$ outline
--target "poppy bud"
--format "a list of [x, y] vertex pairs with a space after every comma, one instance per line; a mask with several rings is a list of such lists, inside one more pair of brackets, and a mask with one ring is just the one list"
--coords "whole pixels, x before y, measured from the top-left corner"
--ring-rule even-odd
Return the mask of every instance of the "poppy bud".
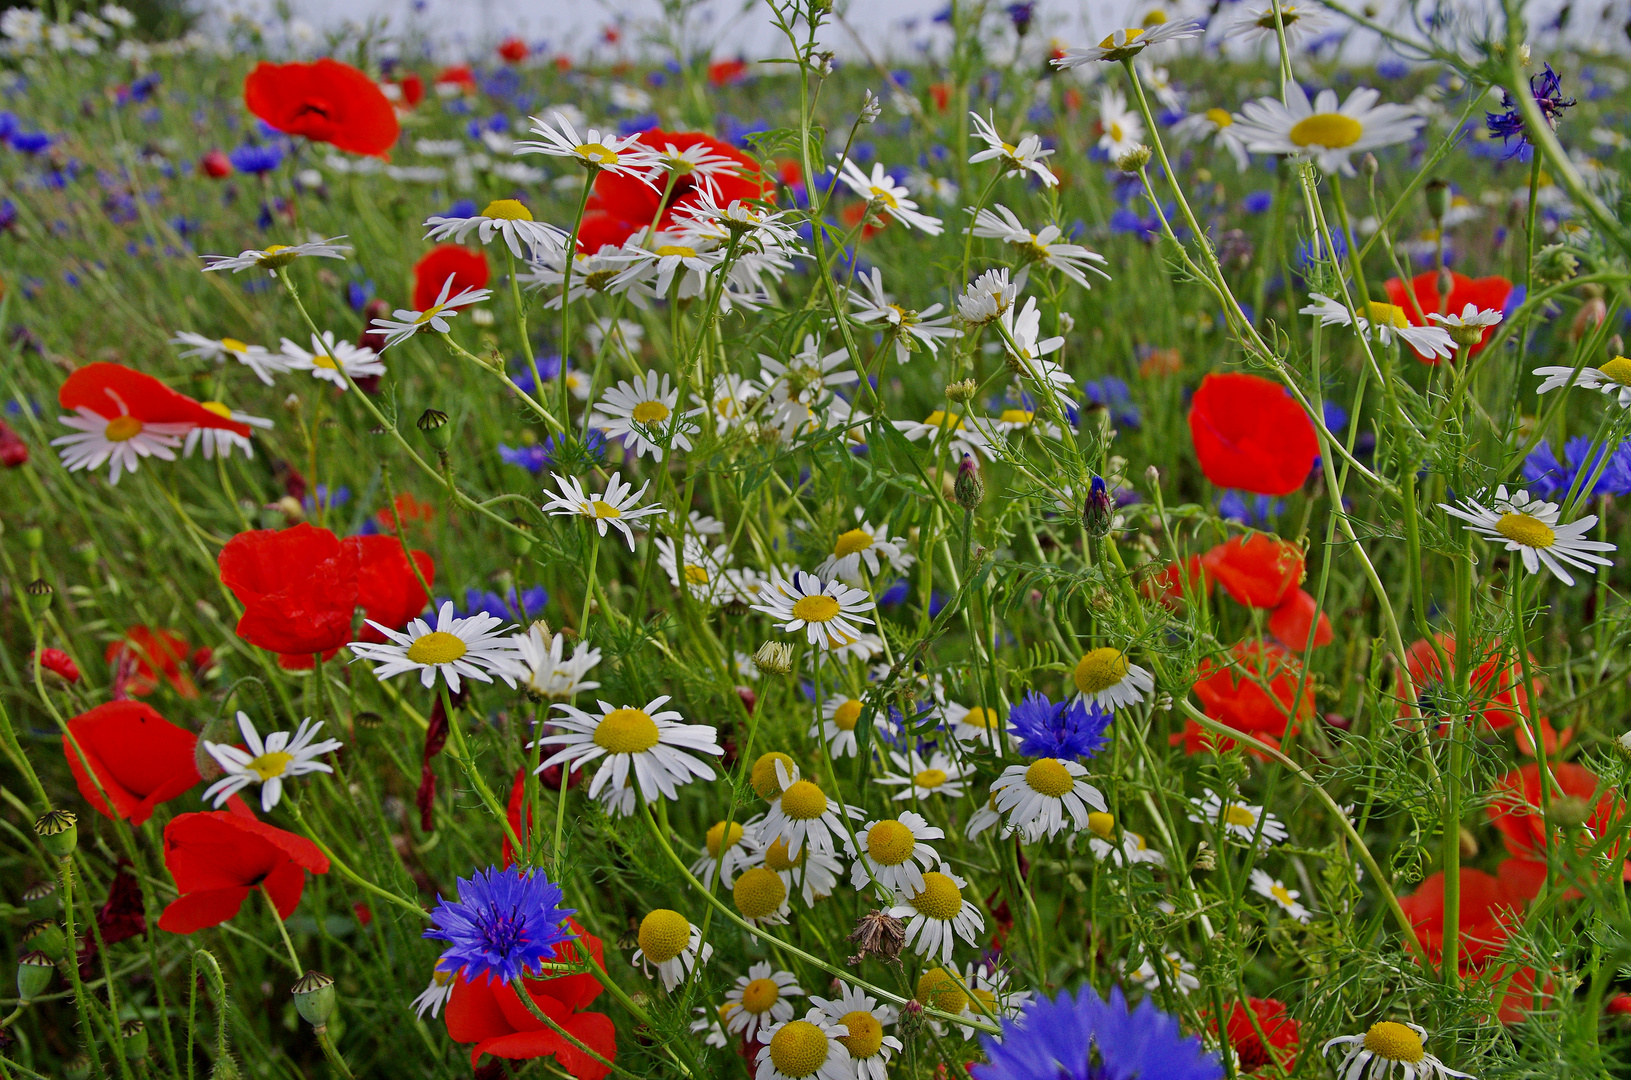
[[448, 415], [438, 410], [427, 408], [416, 421], [416, 427], [431, 445], [439, 450], [446, 450], [450, 443], [452, 434]]
[[228, 156], [218, 149], [207, 152], [200, 160], [200, 169], [210, 178], [221, 179], [231, 175], [233, 167]]
[[66, 859], [72, 856], [77, 846], [77, 817], [71, 812], [60, 810], [50, 810], [35, 821], [34, 828], [48, 853], [59, 859]]
[[323, 1030], [335, 1010], [336, 998], [333, 978], [317, 971], [307, 971], [294, 985], [291, 990], [296, 1008], [300, 1015], [315, 1028]]
[[58, 909], [57, 884], [53, 879], [34, 884], [23, 892], [22, 900], [29, 913], [37, 917], [42, 917], [54, 914]]
[[376, 729], [382, 726], [384, 722], [383, 718], [377, 713], [366, 711], [355, 714], [352, 721], [354, 727], [366, 730]]
[[1546, 813], [1546, 817], [1553, 825], [1566, 829], [1579, 829], [1592, 819], [1594, 808], [1589, 802], [1576, 796], [1565, 795], [1554, 799]]
[[25, 953], [18, 959], [17, 980], [18, 996], [21, 1002], [28, 1002], [45, 991], [50, 984], [56, 969], [54, 960], [42, 951], [34, 950]]
[[1366, 177], [1374, 177], [1379, 171], [1379, 163], [1373, 153], [1367, 152], [1362, 158], [1360, 164], [1360, 170]]
[[51, 585], [42, 578], [36, 578], [28, 583], [24, 589], [28, 605], [35, 615], [43, 614], [52, 602], [54, 590]]
[[1094, 475], [1090, 490], [1084, 501], [1082, 515], [1084, 528], [1091, 537], [1102, 538], [1109, 533], [1113, 520], [1114, 505], [1108, 494], [1106, 486], [1102, 478]]
[[1588, 333], [1600, 327], [1607, 318], [1607, 307], [1603, 298], [1598, 295], [1588, 297], [1582, 305], [1571, 325], [1570, 334], [1571, 340], [1578, 341]]
[[972, 455], [964, 453], [953, 487], [954, 498], [958, 505], [966, 511], [971, 512], [981, 504], [985, 496], [985, 487], [983, 479]]
[[1424, 196], [1428, 212], [1436, 225], [1442, 221], [1449, 209], [1451, 196], [1449, 183], [1437, 177], [1427, 182], [1424, 188]]
[[140, 1061], [148, 1055], [149, 1039], [143, 1022], [138, 1019], [124, 1021], [120, 1029], [123, 1041], [123, 1051], [126, 1059], [133, 1062]]
[[52, 919], [46, 918], [33, 921], [25, 927], [20, 940], [32, 950], [44, 953], [55, 961], [66, 957], [67, 938], [60, 926]]
[[235, 1061], [230, 1055], [222, 1055], [215, 1063], [210, 1075], [210, 1080], [240, 1080], [242, 1074]]
[[786, 675], [792, 671], [792, 650], [786, 643], [767, 641], [760, 646], [752, 659], [761, 672]]

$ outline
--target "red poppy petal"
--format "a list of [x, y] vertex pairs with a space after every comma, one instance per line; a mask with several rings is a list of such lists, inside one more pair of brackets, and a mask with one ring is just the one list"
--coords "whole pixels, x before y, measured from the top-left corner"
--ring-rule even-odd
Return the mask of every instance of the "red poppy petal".
[[1321, 647], [1330, 643], [1334, 636], [1330, 622], [1324, 611], [1315, 612], [1316, 605], [1314, 597], [1304, 589], [1298, 588], [1288, 594], [1282, 602], [1272, 613], [1267, 624], [1271, 632], [1284, 646], [1301, 653], [1308, 645], [1311, 633], [1313, 646]]
[[199, 402], [172, 389], [151, 375], [112, 362], [97, 362], [74, 369], [59, 389], [58, 402], [65, 409], [87, 408], [109, 420], [125, 413], [147, 423], [187, 423], [198, 427], [221, 428], [247, 437], [252, 432], [248, 425], [225, 418], [207, 409]]
[[253, 890], [247, 887], [230, 888], [189, 893], [180, 897], [165, 908], [158, 921], [159, 927], [167, 932], [187, 934], [228, 921], [236, 915]]
[[477, 1043], [471, 1052], [471, 1063], [474, 1068], [482, 1054], [491, 1054], [497, 1057], [509, 1059], [526, 1059], [556, 1055], [569, 1048], [565, 1040], [551, 1030], [544, 1030], [518, 1032], [489, 1038]]
[[1310, 418], [1277, 382], [1244, 373], [1206, 375], [1192, 399], [1188, 420], [1196, 454], [1205, 475], [1214, 485], [1273, 496], [1286, 495], [1299, 489], [1306, 480], [1318, 454], [1318, 442]]
[[297, 907], [303, 892], [305, 881], [305, 869], [292, 862], [285, 862], [266, 877], [261, 886], [271, 898], [280, 916], [285, 919], [292, 915]]
[[471, 983], [461, 975], [456, 978], [444, 1015], [450, 1038], [457, 1042], [478, 1042], [514, 1032], [498, 1004], [493, 986], [485, 979]]

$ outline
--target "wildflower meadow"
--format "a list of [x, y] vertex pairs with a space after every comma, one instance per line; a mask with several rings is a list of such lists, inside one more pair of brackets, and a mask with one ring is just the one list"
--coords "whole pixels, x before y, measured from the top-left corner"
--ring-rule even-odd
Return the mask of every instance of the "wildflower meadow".
[[761, 0], [740, 13], [776, 44], [747, 55], [690, 0], [668, 0], [654, 23], [615, 22], [580, 48], [498, 36], [465, 54], [407, 18], [317, 35], [240, 19], [202, 29], [107, 3], [10, 8], [0, 22], [0, 924], [16, 987], [0, 988], [0, 1078], [760, 1080], [1420, 1080], [1631, 1076], [1630, 572], [1623, 557], [1631, 481], [1630, 11], [1490, 0], [1379, 10], [1339, 0], [1138, 0], [1087, 35], [1057, 36], [1037, 6], [958, 0], [890, 46], [887, 4]]

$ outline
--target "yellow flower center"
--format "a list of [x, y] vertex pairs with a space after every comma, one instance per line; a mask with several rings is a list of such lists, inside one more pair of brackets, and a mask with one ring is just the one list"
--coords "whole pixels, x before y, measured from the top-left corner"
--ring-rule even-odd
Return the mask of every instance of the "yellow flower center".
[[827, 798], [817, 785], [807, 780], [797, 780], [782, 793], [781, 804], [784, 814], [795, 820], [809, 820], [821, 817], [827, 810]]
[[841, 610], [838, 601], [832, 597], [824, 594], [818, 594], [803, 597], [792, 606], [792, 617], [808, 622], [827, 622], [839, 615]]
[[1289, 891], [1282, 883], [1276, 882], [1271, 887], [1270, 892], [1272, 897], [1288, 908], [1294, 904], [1294, 900]]
[[1426, 1056], [1420, 1036], [1410, 1028], [1400, 1023], [1384, 1021], [1373, 1024], [1364, 1037], [1363, 1046], [1374, 1054], [1385, 1059], [1413, 1064], [1419, 1062]]
[[882, 202], [891, 208], [895, 208], [899, 205], [896, 197], [890, 190], [874, 186], [870, 186], [871, 197]]
[[263, 251], [256, 261], [261, 268], [276, 269], [288, 265], [297, 257], [297, 253], [285, 245], [272, 245]]
[[1207, 119], [1220, 129], [1232, 126], [1234, 122], [1232, 115], [1225, 109], [1213, 107], [1205, 111], [1205, 115]]
[[939, 787], [947, 781], [948, 775], [943, 769], [929, 768], [916, 773], [913, 778], [913, 783], [916, 788], [933, 789]]
[[[1158, 9], [1154, 9], [1147, 14], [1143, 20], [1143, 26], [1147, 28], [1167, 23], [1167, 14], [1162, 10]], [[1129, 31], [1129, 39], [1133, 36], [1133, 32]]]
[[855, 528], [842, 533], [837, 539], [833, 548], [833, 554], [841, 558], [868, 548], [874, 543], [874, 536], [863, 528]]
[[1088, 828], [1094, 834], [1107, 841], [1112, 838], [1115, 818], [1109, 813], [1095, 811], [1088, 814]]
[[316, 354], [312, 360], [314, 367], [332, 370], [338, 370], [339, 366], [332, 356], [325, 354]]
[[[1125, 40], [1124, 45], [1129, 45], [1144, 32], [1142, 28], [1129, 28], [1124, 31]], [[1099, 48], [1110, 50], [1118, 48], [1113, 33], [1099, 43]], [[1152, 12], [1151, 17], [1158, 13]]]
[[1554, 544], [1556, 535], [1553, 529], [1537, 518], [1526, 513], [1508, 512], [1502, 515], [1495, 525], [1495, 530], [1503, 536], [1521, 545], [1533, 548], [1549, 548]]
[[490, 202], [482, 212], [482, 216], [492, 219], [505, 220], [534, 221], [534, 217], [525, 205], [515, 199], [501, 199]]
[[860, 700], [851, 698], [845, 701], [837, 707], [832, 718], [834, 725], [841, 731], [853, 731], [857, 725], [863, 709], [863, 704]]
[[1000, 720], [996, 710], [979, 707], [972, 707], [960, 722], [966, 725], [987, 730], [997, 725]]
[[803, 865], [808, 848], [801, 848], [801, 855], [796, 859], [789, 858], [787, 841], [779, 837], [766, 849], [765, 860], [766, 867], [777, 872], [786, 872]]
[[589, 502], [589, 511], [588, 516], [600, 519], [615, 519], [620, 518], [621, 512], [618, 508], [602, 500], [596, 499]]
[[902, 864], [910, 858], [916, 846], [915, 836], [907, 826], [897, 820], [885, 820], [877, 823], [868, 831], [866, 841], [868, 857], [881, 866], [894, 866]]
[[1289, 132], [1290, 140], [1299, 147], [1316, 146], [1327, 149], [1340, 149], [1351, 145], [1358, 141], [1363, 133], [1362, 125], [1355, 119], [1339, 113], [1318, 113], [1305, 118], [1294, 125]]
[[738, 822], [729, 822], [729, 840], [726, 839], [726, 822], [720, 821], [708, 830], [706, 836], [706, 844], [710, 857], [718, 860], [722, 849], [728, 849], [739, 843], [744, 834], [744, 826]]
[[575, 153], [590, 163], [603, 167], [615, 165], [619, 159], [618, 154], [600, 143], [579, 144], [573, 148]]
[[[1289, 28], [1300, 18], [1294, 7], [1284, 6], [1280, 9], [1280, 19], [1282, 27]], [[1261, 28], [1273, 31], [1276, 27], [1273, 10], [1272, 9], [1256, 20], [1256, 25]]]
[[705, 568], [694, 564], [686, 564], [683, 571], [686, 580], [690, 585], [701, 586], [707, 585], [710, 580], [709, 574]]
[[593, 737], [595, 743], [613, 754], [625, 754], [642, 753], [659, 743], [659, 731], [655, 722], [649, 714], [639, 708], [623, 707], [606, 714], [596, 727]]
[[646, 959], [657, 964], [662, 964], [680, 955], [688, 944], [690, 936], [690, 925], [687, 919], [678, 912], [667, 909], [656, 909], [647, 914], [641, 922], [638, 933], [639, 946]]
[[287, 767], [294, 759], [293, 755], [280, 751], [273, 751], [258, 756], [246, 764], [245, 768], [256, 775], [263, 783], [284, 773]]
[[[786, 899], [787, 890], [780, 877], [773, 871], [765, 867], [755, 867], [738, 876], [733, 887], [733, 899], [740, 913], [747, 919], [762, 919], [775, 913]], [[743, 1005], [751, 1012], [761, 1012], [773, 1005], [779, 992], [770, 980], [756, 980], [744, 990]], [[765, 998], [764, 984], [769, 984], [769, 999]], [[755, 1002], [763, 1002], [757, 1007], [753, 1007]]]
[[1108, 128], [1108, 133], [1111, 139], [1116, 142], [1120, 143], [1124, 139], [1122, 124], [1118, 121], [1113, 121]]
[[1222, 821], [1228, 825], [1247, 828], [1255, 828], [1257, 821], [1257, 815], [1249, 808], [1239, 804], [1233, 804], [1224, 808], [1222, 815]]
[[1124, 652], [1111, 647], [1100, 647], [1092, 650], [1082, 656], [1075, 668], [1073, 676], [1075, 686], [1081, 692], [1088, 695], [1098, 694], [1121, 683], [1128, 673], [1129, 665]]
[[134, 417], [126, 415], [118, 417], [108, 422], [104, 430], [104, 436], [108, 441], [117, 442], [125, 442], [142, 432], [144, 426], [142, 421]]
[[231, 411], [229, 407], [223, 403], [214, 401], [201, 402], [201, 404], [206, 410], [220, 417], [227, 419], [231, 419]]
[[694, 257], [698, 252], [692, 247], [681, 245], [662, 245], [655, 249], [655, 253], [660, 256]]
[[959, 414], [947, 412], [943, 410], [935, 410], [923, 421], [926, 426], [934, 428], [945, 428], [951, 430], [958, 430], [962, 424]]
[[1375, 324], [1401, 329], [1408, 327], [1409, 323], [1404, 310], [1401, 306], [1388, 304], [1372, 300], [1369, 304], [1368, 313], [1370, 321]]
[[414, 321], [414, 325], [421, 326], [427, 324], [440, 313], [445, 305], [435, 305], [420, 314]]
[[1000, 422], [1018, 425], [1027, 425], [1033, 422], [1034, 412], [1021, 409], [1004, 409], [1000, 416]]
[[1025, 774], [1026, 783], [1032, 790], [1049, 797], [1060, 797], [1072, 790], [1074, 786], [1074, 778], [1061, 760], [1054, 758], [1043, 758], [1029, 766]]
[[795, 1020], [782, 1026], [770, 1040], [769, 1052], [772, 1063], [780, 1074], [794, 1080], [812, 1075], [826, 1062], [829, 1051], [828, 1037], [822, 1029], [807, 1021]]
[[247, 352], [249, 348], [247, 344], [239, 340], [230, 338], [224, 338], [219, 342], [223, 349], [232, 352]]
[[761, 755], [754, 764], [750, 776], [752, 786], [760, 797], [767, 800], [772, 800], [780, 793], [781, 789], [775, 766], [776, 761], [780, 761], [788, 774], [792, 775], [795, 768], [793, 759], [785, 753], [772, 751]]
[[465, 655], [468, 649], [464, 641], [456, 635], [445, 631], [433, 631], [416, 639], [408, 648], [406, 653], [407, 659], [417, 664], [432, 665], [452, 663]]
[[883, 1030], [881, 1023], [869, 1011], [857, 1010], [846, 1014], [837, 1021], [849, 1031], [848, 1035], [838, 1037], [838, 1041], [845, 1045], [853, 1060], [864, 1060], [875, 1055], [882, 1048]]
[[1617, 356], [1597, 369], [1612, 381], [1621, 385], [1631, 385], [1631, 358], [1623, 356]]
[[670, 410], [667, 405], [660, 401], [651, 400], [642, 402], [635, 406], [630, 415], [633, 420], [648, 425], [666, 420], [670, 414]]
[[939, 967], [923, 973], [916, 985], [914, 996], [921, 1003], [954, 1015], [961, 1013], [968, 1006], [968, 997], [963, 979], [944, 967]]
[[963, 901], [959, 887], [947, 875], [936, 872], [924, 873], [924, 886], [922, 891], [909, 898], [909, 902], [920, 913], [937, 920], [951, 920], [961, 911]]

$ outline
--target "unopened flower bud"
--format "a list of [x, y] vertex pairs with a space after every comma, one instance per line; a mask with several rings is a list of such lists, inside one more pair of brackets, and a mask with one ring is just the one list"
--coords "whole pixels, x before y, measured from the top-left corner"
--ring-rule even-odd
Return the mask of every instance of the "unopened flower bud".
[[87, 1080], [90, 1074], [91, 1066], [90, 1060], [84, 1052], [80, 1052], [70, 1059], [64, 1067], [64, 1073], [66, 1080]]
[[1424, 197], [1428, 212], [1437, 227], [1449, 210], [1451, 194], [1448, 182], [1435, 177], [1424, 186]]
[[1579, 270], [1579, 259], [1565, 244], [1552, 244], [1544, 247], [1535, 254], [1533, 276], [1539, 284], [1556, 284], [1572, 279]]
[[1088, 493], [1084, 501], [1082, 512], [1083, 525], [1089, 536], [1101, 539], [1109, 533], [1113, 522], [1114, 506], [1102, 477], [1094, 476]]
[[1128, 173], [1138, 173], [1150, 160], [1152, 153], [1151, 147], [1139, 143], [1116, 158], [1115, 165], [1120, 171]]
[[427, 408], [415, 422], [415, 426], [432, 446], [439, 450], [446, 450], [451, 440], [452, 432], [448, 414], [435, 409]]
[[1477, 857], [1480, 851], [1480, 845], [1476, 837], [1470, 830], [1464, 826], [1460, 828], [1458, 837], [1461, 856], [1463, 860], [1470, 860]]
[[77, 817], [72, 812], [60, 810], [50, 810], [35, 821], [34, 828], [48, 853], [59, 859], [66, 859], [72, 856], [77, 846]]
[[233, 1058], [228, 1054], [217, 1059], [210, 1074], [210, 1080], [241, 1080], [242, 1073]]
[[785, 642], [765, 641], [756, 651], [753, 658], [754, 664], [761, 672], [784, 675], [792, 673], [792, 649]]
[[324, 1029], [337, 1004], [333, 978], [317, 971], [307, 971], [291, 988], [297, 1012], [315, 1028]]
[[138, 1019], [124, 1021], [120, 1028], [123, 1044], [124, 1057], [129, 1061], [134, 1062], [142, 1060], [147, 1056], [149, 1048], [149, 1039], [143, 1022]]
[[977, 383], [970, 378], [948, 384], [944, 389], [945, 396], [950, 400], [957, 403], [966, 403], [972, 399], [977, 391]]
[[1206, 841], [1201, 841], [1198, 846], [1193, 865], [1194, 873], [1210, 873], [1216, 869], [1216, 853]]
[[867, 88], [864, 98], [859, 118], [859, 122], [863, 124], [870, 124], [876, 121], [881, 113], [881, 102], [878, 97], [873, 94], [871, 90]]
[[1360, 170], [1366, 177], [1374, 177], [1379, 171], [1379, 162], [1373, 153], [1368, 152], [1362, 156], [1360, 164]]
[[19, 957], [16, 980], [19, 1000], [27, 1003], [42, 993], [49, 987], [56, 970], [54, 959], [41, 950], [31, 950]]
[[379, 714], [369, 711], [364, 711], [354, 715], [351, 722], [355, 728], [366, 730], [372, 730], [383, 726], [384, 720]]
[[1578, 829], [1589, 822], [1593, 814], [1594, 808], [1590, 802], [1576, 796], [1561, 796], [1552, 800], [1545, 817], [1554, 825], [1566, 829]]
[[44, 539], [43, 530], [37, 526], [28, 526], [22, 533], [25, 545], [30, 550], [37, 551], [42, 548]]
[[960, 464], [953, 487], [953, 493], [956, 503], [966, 511], [972, 512], [983, 502], [985, 495], [985, 485], [975, 460], [972, 455], [965, 453]]
[[1583, 303], [1571, 324], [1570, 335], [1571, 340], [1578, 341], [1601, 326], [1607, 317], [1607, 304], [1601, 296], [1591, 296]]

